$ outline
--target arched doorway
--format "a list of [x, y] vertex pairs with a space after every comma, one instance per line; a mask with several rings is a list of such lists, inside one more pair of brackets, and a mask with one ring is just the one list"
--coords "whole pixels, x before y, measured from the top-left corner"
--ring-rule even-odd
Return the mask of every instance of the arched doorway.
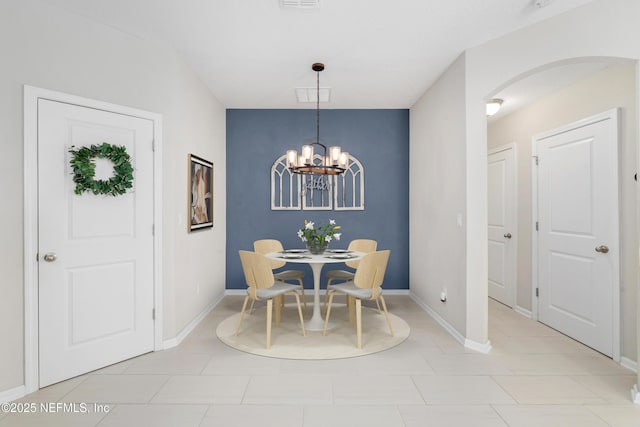
[[[488, 151], [507, 144], [514, 144], [517, 148], [517, 224], [513, 233], [514, 239], [506, 244], [515, 243], [517, 253], [514, 310], [524, 315], [537, 319], [536, 266], [532, 258], [533, 238], [535, 234], [535, 214], [532, 208], [532, 171], [536, 164], [532, 156], [531, 137], [536, 134], [618, 106], [621, 115], [620, 126], [619, 168], [620, 172], [620, 285], [623, 298], [619, 298], [620, 311], [615, 323], [623, 345], [614, 350], [614, 359], [622, 363], [633, 364], [633, 360], [624, 356], [636, 353], [633, 348], [635, 331], [635, 278], [638, 255], [637, 250], [636, 213], [636, 186], [633, 178], [636, 166], [636, 145], [637, 114], [635, 110], [637, 87], [634, 61], [612, 58], [585, 58], [553, 63], [522, 74], [501, 86], [487, 98], [504, 98], [503, 111], [489, 119], [487, 125], [487, 145]], [[489, 320], [489, 334], [499, 329], [499, 325]], [[492, 274], [491, 248], [489, 254], [489, 280]], [[489, 217], [491, 222], [491, 190], [489, 190]]]

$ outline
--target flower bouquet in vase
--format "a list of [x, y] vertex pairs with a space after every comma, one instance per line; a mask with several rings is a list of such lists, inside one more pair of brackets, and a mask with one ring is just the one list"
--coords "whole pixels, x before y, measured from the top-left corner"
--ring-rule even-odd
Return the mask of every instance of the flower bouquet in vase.
[[329, 223], [320, 223], [317, 225], [313, 222], [306, 220], [304, 222], [304, 227], [297, 231], [298, 237], [305, 243], [307, 248], [311, 254], [322, 254], [327, 249], [329, 242], [333, 239], [340, 240], [341, 234], [339, 231], [342, 226], [336, 225], [335, 220], [329, 220]]

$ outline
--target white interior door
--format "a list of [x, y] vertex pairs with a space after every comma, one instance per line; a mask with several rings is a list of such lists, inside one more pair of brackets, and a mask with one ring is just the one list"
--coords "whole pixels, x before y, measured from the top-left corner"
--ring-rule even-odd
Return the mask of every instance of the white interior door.
[[[38, 147], [39, 317], [39, 375], [41, 387], [153, 350], [154, 346], [153, 293], [154, 272], [153, 267], [154, 238], [153, 233], [153, 121], [116, 113], [41, 99], [38, 103]], [[94, 195], [86, 192], [81, 195], [74, 194], [75, 185], [72, 180], [69, 149], [72, 145], [78, 148], [104, 142], [125, 146], [134, 166], [133, 190], [121, 196]], [[113, 172], [111, 163], [107, 160], [98, 160], [95, 179], [107, 179]]]
[[516, 240], [515, 236], [516, 220], [516, 172], [514, 147], [509, 146], [489, 154], [488, 160], [488, 293], [490, 297], [510, 307], [514, 307], [516, 303]]
[[613, 356], [613, 338], [615, 334], [616, 291], [619, 287], [618, 194], [617, 114], [552, 133], [535, 141], [539, 161], [538, 170], [538, 285], [539, 289], [538, 312], [540, 321], [609, 356]]

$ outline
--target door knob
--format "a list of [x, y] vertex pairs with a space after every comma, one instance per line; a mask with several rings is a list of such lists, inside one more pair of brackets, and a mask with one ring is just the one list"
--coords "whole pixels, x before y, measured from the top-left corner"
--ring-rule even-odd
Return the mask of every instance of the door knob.
[[55, 253], [48, 253], [44, 255], [44, 260], [47, 262], [52, 262], [56, 261], [57, 257], [57, 254]]
[[605, 254], [609, 252], [609, 248], [607, 246], [603, 245], [596, 247], [595, 250], [597, 252]]
[[508, 233], [504, 234], [504, 237], [508, 239], [511, 239], [512, 238], [512, 234], [511, 233]]

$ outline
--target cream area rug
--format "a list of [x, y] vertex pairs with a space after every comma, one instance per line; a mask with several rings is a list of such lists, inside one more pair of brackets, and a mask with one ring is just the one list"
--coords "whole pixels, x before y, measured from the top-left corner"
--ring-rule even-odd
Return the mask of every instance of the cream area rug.
[[[380, 313], [374, 308], [362, 307], [362, 349], [358, 349], [355, 325], [350, 327], [346, 305], [333, 303], [330, 321], [336, 325], [323, 336], [321, 331], [307, 331], [307, 335], [303, 336], [300, 328], [298, 313], [295, 304], [286, 304], [282, 310], [280, 326], [275, 328], [275, 315], [272, 327], [271, 349], [266, 349], [266, 306], [257, 307], [252, 314], [245, 313], [241, 327], [237, 337], [234, 333], [240, 316], [239, 312], [223, 320], [216, 329], [217, 336], [224, 343], [236, 349], [253, 354], [277, 358], [314, 360], [348, 358], [379, 352], [396, 346], [404, 341], [410, 334], [410, 327], [404, 320], [389, 312], [394, 335], [390, 335], [384, 313]], [[303, 310], [304, 319], [310, 318], [312, 308], [310, 303], [308, 308]]]

